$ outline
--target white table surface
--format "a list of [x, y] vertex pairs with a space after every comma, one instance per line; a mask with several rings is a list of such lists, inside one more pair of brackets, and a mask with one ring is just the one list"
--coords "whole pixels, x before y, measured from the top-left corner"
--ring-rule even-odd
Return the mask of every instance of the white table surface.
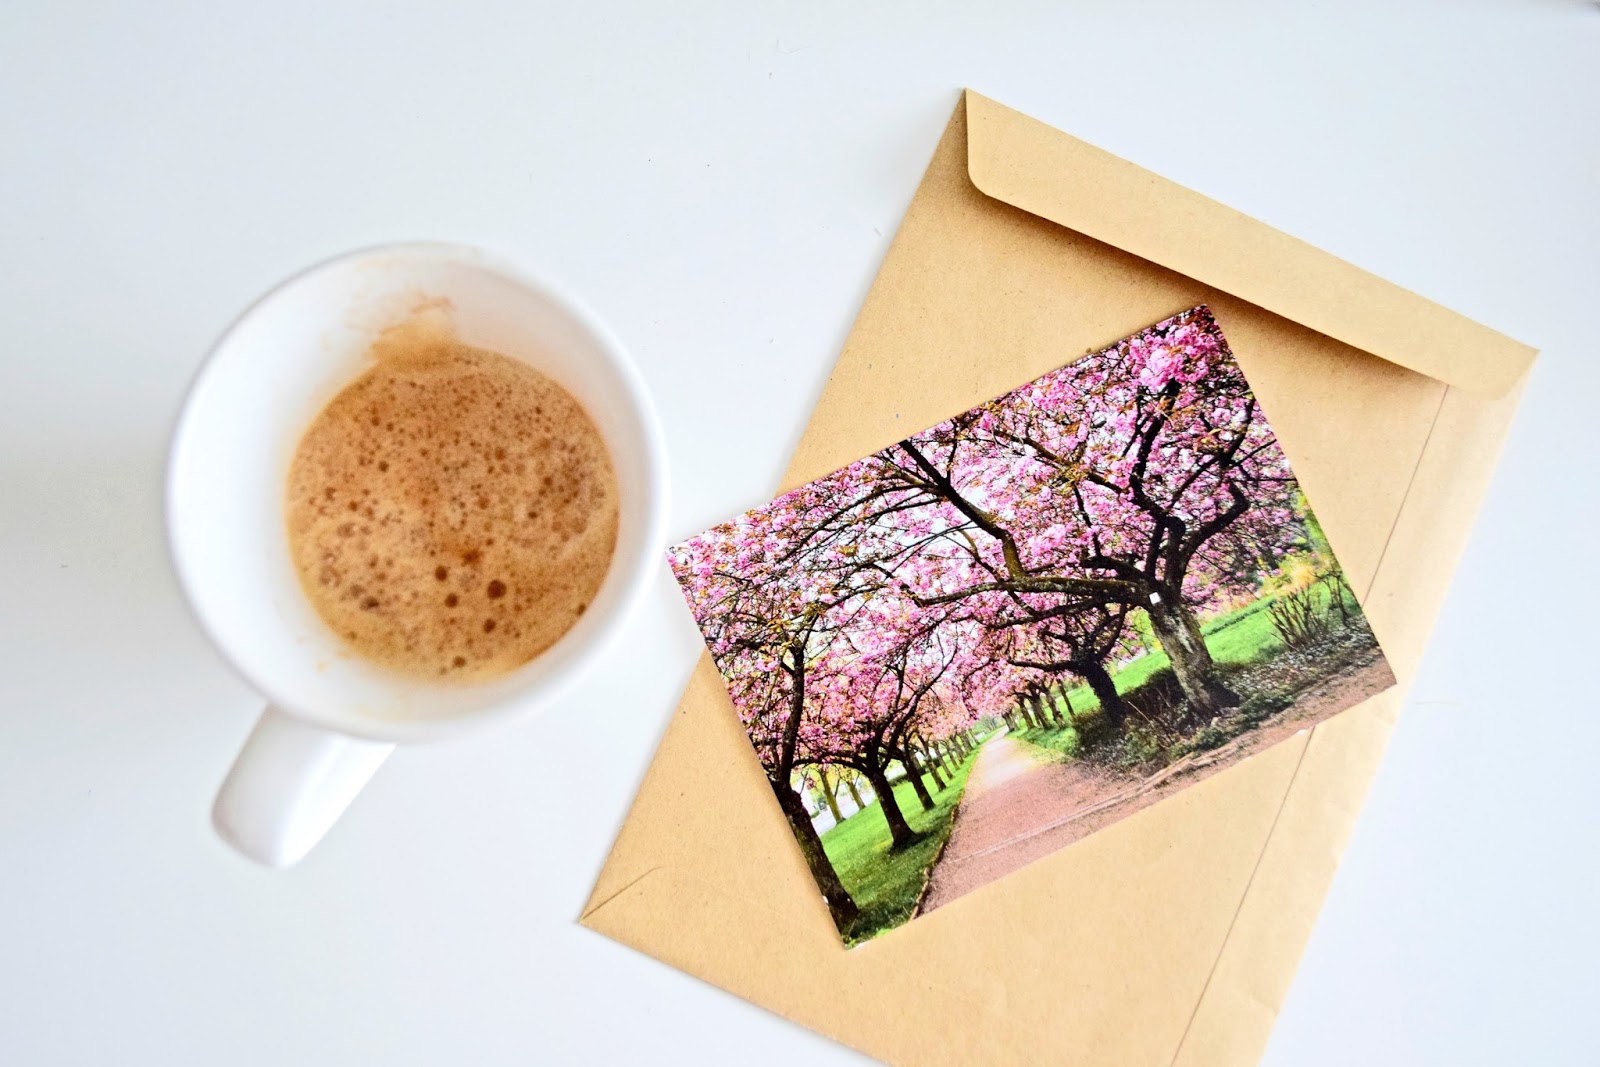
[[485, 243], [555, 273], [588, 297], [631, 347], [658, 400], [673, 454], [673, 535], [691, 532], [769, 496], [963, 83], [1286, 229], [1545, 350], [1469, 553], [1266, 1055], [1270, 1065], [1595, 1063], [1598, 704], [1592, 692], [1595, 349], [1600, 11], [1584, 2], [1270, 4], [771, 4], [273, 3], [8, 4], [0, 19], [0, 1064], [162, 1064], [858, 1063], [857, 1055], [574, 925], [695, 655], [698, 638], [665, 573], [625, 639], [626, 656], [540, 720], [447, 747], [399, 752], [320, 849], [292, 873], [266, 873], [227, 852], [206, 825], [210, 798], [259, 706], [213, 654], [187, 616], [165, 561], [158, 505], [163, 448], [182, 390], [221, 327], [263, 289], [316, 258], [369, 243], [422, 236]]

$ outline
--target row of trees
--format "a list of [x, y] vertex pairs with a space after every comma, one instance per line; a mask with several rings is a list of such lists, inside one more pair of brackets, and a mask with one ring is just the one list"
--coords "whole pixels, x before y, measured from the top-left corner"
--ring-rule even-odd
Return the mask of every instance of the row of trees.
[[[980, 724], [940, 738], [931, 738], [920, 732], [910, 733], [899, 758], [904, 770], [904, 781], [908, 782], [923, 810], [932, 811], [936, 806], [933, 794], [943, 791], [964, 760], [975, 751], [979, 743]], [[864, 809], [867, 803], [861, 792], [863, 784], [871, 797], [878, 793], [869, 780], [860, 782], [856, 771], [848, 766], [831, 766], [823, 764], [807, 767], [797, 773], [799, 786], [812, 792], [831, 815], [836, 825], [846, 818], [839, 805], [839, 793], [842, 788], [848, 792], [856, 811]], [[898, 805], [891, 796], [890, 803]]]
[[836, 919], [848, 924], [856, 907], [834, 873], [793, 783], [815, 767], [861, 774], [874, 789], [896, 848], [915, 840], [888, 784], [890, 766], [899, 762], [915, 786], [935, 754], [971, 746], [973, 725], [986, 717], [1049, 716], [1045, 691], [1070, 678], [1090, 685], [1112, 727], [1121, 728], [1128, 713], [1110, 677], [1114, 663], [1144, 645], [1131, 620], [1138, 611], [1169, 659], [1191, 717], [1205, 720], [1238, 700], [1219, 679], [1198, 616], [1219, 599], [1255, 587], [1276, 558], [1302, 537], [1293, 480], [1285, 459], [1208, 311], [1199, 307], [797, 490], [672, 549], [672, 564], [777, 796]]

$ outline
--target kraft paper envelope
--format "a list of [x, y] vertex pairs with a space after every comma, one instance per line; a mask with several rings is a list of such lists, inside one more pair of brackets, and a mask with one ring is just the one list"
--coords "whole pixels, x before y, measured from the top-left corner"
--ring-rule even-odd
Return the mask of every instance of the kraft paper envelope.
[[1190, 1067], [1258, 1059], [1460, 555], [1534, 355], [1533, 350], [1247, 217], [970, 91], [952, 118], [879, 273], [784, 480], [785, 489], [815, 478], [1185, 308], [1208, 303], [1254, 388], [1386, 652], [1401, 685], [853, 951], [844, 948], [709, 658], [702, 656], [581, 919], [585, 925], [880, 1059], [897, 1064], [1083, 1063]]

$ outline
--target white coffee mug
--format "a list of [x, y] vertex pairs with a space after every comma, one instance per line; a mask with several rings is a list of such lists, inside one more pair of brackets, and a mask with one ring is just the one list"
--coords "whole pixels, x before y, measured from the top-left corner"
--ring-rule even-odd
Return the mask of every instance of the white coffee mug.
[[[273, 866], [293, 865], [317, 843], [398, 743], [450, 738], [545, 706], [599, 657], [639, 598], [660, 558], [667, 491], [662, 436], [640, 376], [615, 338], [575, 300], [473, 248], [419, 242], [360, 251], [316, 266], [278, 286], [245, 312], [216, 345], [191, 388], [173, 438], [167, 476], [167, 526], [173, 564], [197, 618], [220, 652], [269, 702], [215, 799], [213, 822], [220, 835], [248, 857]], [[477, 684], [436, 683], [390, 672], [351, 653], [313, 610], [290, 560], [284, 507], [288, 468], [302, 434], [327, 402], [365, 369], [364, 352], [380, 330], [404, 318], [424, 300], [446, 300], [461, 341], [525, 361], [549, 375], [581, 402], [608, 443], [621, 491], [617, 548], [600, 590], [582, 617], [555, 645], [513, 673]]]

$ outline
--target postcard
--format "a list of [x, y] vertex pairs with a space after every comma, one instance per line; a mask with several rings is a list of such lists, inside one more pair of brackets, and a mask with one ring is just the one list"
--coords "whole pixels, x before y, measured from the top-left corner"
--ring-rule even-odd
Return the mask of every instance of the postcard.
[[979, 888], [1391, 687], [1395, 679], [1269, 423], [1208, 308], [1185, 311], [671, 548], [670, 562], [778, 803], [845, 942], [856, 945]]

